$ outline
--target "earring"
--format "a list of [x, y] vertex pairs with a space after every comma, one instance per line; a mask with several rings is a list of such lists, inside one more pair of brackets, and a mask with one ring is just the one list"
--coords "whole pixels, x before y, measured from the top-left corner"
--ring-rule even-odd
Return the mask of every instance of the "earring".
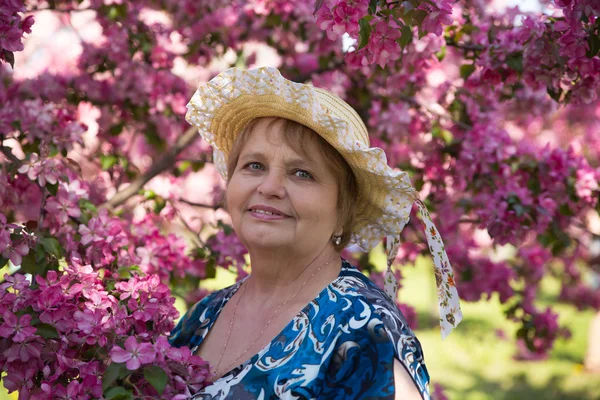
[[333, 238], [333, 242], [335, 245], [339, 245], [341, 242], [341, 235], [334, 235]]

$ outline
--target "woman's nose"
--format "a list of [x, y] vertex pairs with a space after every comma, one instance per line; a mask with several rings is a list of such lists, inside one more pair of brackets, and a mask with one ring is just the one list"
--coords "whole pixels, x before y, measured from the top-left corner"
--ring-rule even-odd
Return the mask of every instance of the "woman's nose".
[[266, 197], [274, 197], [283, 198], [285, 195], [285, 188], [284, 183], [285, 177], [283, 172], [276, 169], [270, 169], [267, 174], [265, 174], [263, 179], [257, 189], [260, 194]]

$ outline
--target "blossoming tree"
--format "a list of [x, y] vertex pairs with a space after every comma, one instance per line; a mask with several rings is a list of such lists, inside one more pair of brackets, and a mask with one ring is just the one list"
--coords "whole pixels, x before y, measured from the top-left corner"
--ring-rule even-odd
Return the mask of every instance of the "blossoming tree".
[[[65, 0], [31, 1], [7, 0], [0, 5], [0, 201], [0, 266], [10, 270], [0, 285], [0, 367], [5, 387], [23, 398], [140, 398], [144, 397], [185, 398], [203, 385], [209, 369], [188, 350], [171, 348], [165, 338], [177, 317], [173, 294], [192, 304], [207, 293], [198, 285], [222, 267], [244, 275], [245, 250], [227, 224], [227, 216], [220, 208], [223, 184], [214, 178], [210, 150], [184, 122], [185, 105], [197, 83], [232, 65], [254, 66], [265, 48], [275, 54], [276, 64], [286, 77], [327, 88], [348, 101], [368, 123], [372, 143], [386, 151], [390, 165], [407, 170], [437, 221], [456, 274], [459, 293], [465, 301], [478, 301], [497, 293], [508, 318], [521, 325], [516, 338], [535, 354], [545, 354], [559, 336], [568, 334], [552, 309], [538, 309], [535, 304], [542, 276], [553, 273], [562, 283], [560, 298], [580, 308], [600, 308], [600, 291], [588, 283], [600, 256], [592, 251], [598, 236], [600, 137], [600, 4], [594, 0], [557, 0], [544, 2], [546, 13], [488, 12], [487, 1], [413, 0], [402, 1], [336, 0], [297, 2], [281, 0], [225, 1], [174, 0], [156, 1]], [[19, 56], [41, 10], [50, 10], [65, 27], [86, 12], [99, 33], [93, 40], [81, 37], [76, 57], [55, 69], [40, 68], [33, 76], [19, 76]], [[425, 250], [415, 217], [405, 230], [398, 263], [412, 263]], [[376, 281], [381, 278], [366, 257], [347, 252]], [[496, 250], [509, 243], [515, 251], [495, 257]], [[400, 305], [410, 318], [412, 309]]]

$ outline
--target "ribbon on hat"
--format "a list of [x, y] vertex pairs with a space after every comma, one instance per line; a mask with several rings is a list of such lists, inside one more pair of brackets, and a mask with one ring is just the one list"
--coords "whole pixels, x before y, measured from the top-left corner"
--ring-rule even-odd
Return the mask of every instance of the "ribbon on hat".
[[[421, 220], [424, 227], [429, 249], [433, 259], [437, 290], [438, 301], [440, 316], [440, 323], [442, 339], [445, 339], [450, 333], [461, 321], [463, 316], [461, 311], [459, 298], [451, 266], [440, 235], [432, 220], [430, 215], [425, 205], [420, 199], [416, 198], [415, 201], [419, 209], [421, 216]], [[400, 243], [400, 239], [399, 235], [390, 235], [386, 237], [386, 244], [385, 248], [387, 257], [387, 269], [384, 280], [384, 287], [385, 291], [391, 298], [395, 300], [397, 295], [398, 282], [392, 270], [392, 265], [397, 255]]]

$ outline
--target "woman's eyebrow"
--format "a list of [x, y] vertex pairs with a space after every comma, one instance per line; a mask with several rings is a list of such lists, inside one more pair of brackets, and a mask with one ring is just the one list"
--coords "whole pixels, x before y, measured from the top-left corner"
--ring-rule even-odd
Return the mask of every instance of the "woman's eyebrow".
[[[308, 157], [304, 158], [300, 157], [290, 157], [284, 161], [287, 166], [304, 167], [314, 166], [316, 163], [316, 161]], [[245, 160], [250, 159], [259, 160], [263, 161], [268, 157], [264, 153], [257, 151], [241, 155], [239, 160]]]
[[262, 160], [266, 158], [266, 157], [263, 153], [259, 152], [254, 152], [250, 153], [244, 154], [240, 156], [240, 159], [257, 159]]

